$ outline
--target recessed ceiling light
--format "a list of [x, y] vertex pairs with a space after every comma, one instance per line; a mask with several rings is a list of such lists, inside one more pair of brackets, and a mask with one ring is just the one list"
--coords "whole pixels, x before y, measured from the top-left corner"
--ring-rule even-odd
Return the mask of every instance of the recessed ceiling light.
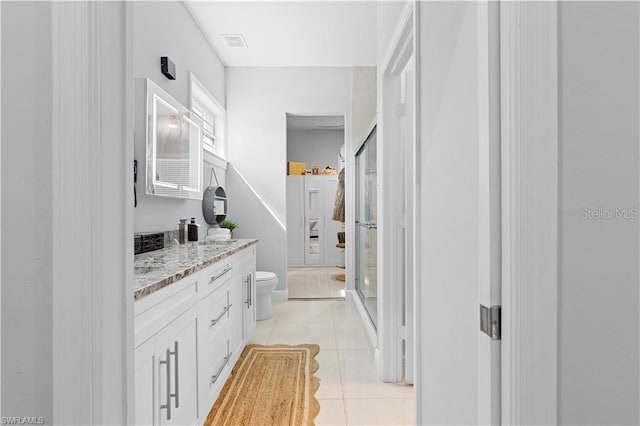
[[243, 34], [221, 34], [225, 41], [229, 47], [238, 47], [245, 48], [248, 46], [244, 37]]

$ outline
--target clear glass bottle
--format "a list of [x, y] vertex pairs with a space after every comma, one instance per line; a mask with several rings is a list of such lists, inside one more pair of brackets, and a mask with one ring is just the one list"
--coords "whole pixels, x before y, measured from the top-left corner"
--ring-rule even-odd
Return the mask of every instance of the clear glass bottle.
[[189, 219], [179, 219], [178, 230], [178, 240], [179, 244], [185, 244], [187, 240], [188, 229], [188, 225], [187, 220]]

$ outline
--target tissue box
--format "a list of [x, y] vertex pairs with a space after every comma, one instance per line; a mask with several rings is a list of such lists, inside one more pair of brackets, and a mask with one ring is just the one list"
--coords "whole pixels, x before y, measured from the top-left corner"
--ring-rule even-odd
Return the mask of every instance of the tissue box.
[[134, 234], [134, 254], [139, 254], [164, 248], [164, 232], [148, 232], [146, 233], [138, 233]]
[[305, 163], [297, 162], [288, 162], [287, 165], [287, 174], [290, 175], [305, 175], [306, 165]]

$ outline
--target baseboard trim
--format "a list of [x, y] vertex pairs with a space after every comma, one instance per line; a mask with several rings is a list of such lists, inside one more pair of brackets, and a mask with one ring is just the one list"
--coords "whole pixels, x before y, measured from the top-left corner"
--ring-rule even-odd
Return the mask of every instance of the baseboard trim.
[[347, 297], [345, 298], [352, 301], [356, 307], [366, 331], [366, 333], [375, 352], [377, 352], [378, 345], [377, 338], [377, 333], [360, 299], [357, 295], [355, 290], [347, 290], [346, 293]]
[[288, 299], [288, 290], [276, 290], [272, 292], [272, 301], [275, 303], [283, 303], [287, 301]]

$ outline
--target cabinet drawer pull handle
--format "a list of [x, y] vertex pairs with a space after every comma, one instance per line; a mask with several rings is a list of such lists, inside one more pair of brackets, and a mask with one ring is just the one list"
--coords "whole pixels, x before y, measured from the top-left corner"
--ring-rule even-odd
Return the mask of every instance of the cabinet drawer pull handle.
[[247, 292], [247, 297], [245, 301], [245, 303], [247, 306], [248, 309], [251, 305], [251, 300], [250, 302], [251, 296], [251, 286], [250, 275], [248, 275], [245, 280]]
[[230, 304], [225, 307], [220, 315], [216, 318], [211, 320], [210, 327], [210, 328], [214, 326], [230, 309], [232, 306], [232, 304]]
[[175, 392], [169, 396], [175, 398], [175, 408], [179, 408], [179, 372], [178, 367], [179, 363], [178, 356], [178, 341], [174, 341], [174, 351], [169, 353], [170, 355], [174, 355], [174, 368], [175, 388]]
[[227, 273], [232, 270], [232, 267], [227, 266], [220, 274], [213, 276], [210, 279], [209, 284], [213, 283], [215, 281]]
[[167, 420], [171, 420], [171, 376], [170, 355], [170, 351], [168, 348], [166, 351], [166, 360], [161, 360], [159, 363], [160, 365], [165, 364], [166, 366], [166, 404], [160, 405], [160, 409], [167, 409]]
[[222, 371], [229, 361], [230, 359], [231, 354], [229, 352], [228, 355], [224, 357], [223, 361], [217, 372], [211, 378], [210, 384], [212, 385], [215, 384], [218, 379], [219, 378]]

